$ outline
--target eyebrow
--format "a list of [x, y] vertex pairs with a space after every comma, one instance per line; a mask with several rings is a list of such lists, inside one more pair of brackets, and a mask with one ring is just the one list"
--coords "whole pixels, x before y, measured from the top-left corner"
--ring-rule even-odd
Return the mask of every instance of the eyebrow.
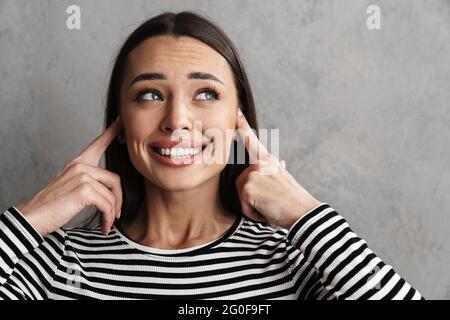
[[[160, 73], [144, 73], [139, 75], [132, 80], [130, 84], [130, 87], [137, 82], [141, 81], [158, 80], [167, 80], [167, 79], [164, 74]], [[224, 83], [212, 74], [203, 72], [192, 72], [187, 75], [188, 80], [189, 79], [194, 79], [211, 80], [219, 82], [223, 85], [224, 85]]]

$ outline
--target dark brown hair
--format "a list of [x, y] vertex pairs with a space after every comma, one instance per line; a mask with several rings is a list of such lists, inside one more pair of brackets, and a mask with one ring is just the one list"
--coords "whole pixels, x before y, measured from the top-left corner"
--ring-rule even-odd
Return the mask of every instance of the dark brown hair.
[[[179, 13], [166, 12], [151, 18], [142, 24], [126, 39], [115, 60], [108, 88], [105, 117], [105, 128], [109, 127], [112, 122], [117, 118], [120, 105], [120, 90], [128, 56], [132, 50], [145, 40], [151, 37], [160, 35], [181, 36], [189, 36], [205, 43], [224, 57], [230, 65], [233, 75], [238, 94], [238, 100], [251, 127], [256, 130], [258, 129], [253, 97], [250, 85], [240, 58], [235, 46], [222, 29], [205, 17], [191, 11], [184, 11]], [[123, 194], [122, 215], [120, 220], [128, 221], [133, 219], [139, 207], [145, 199], [144, 178], [135, 168], [130, 160], [126, 145], [120, 144], [116, 138], [105, 153], [105, 164], [107, 170], [117, 173], [121, 178], [121, 183]], [[236, 158], [237, 152], [231, 152], [234, 156], [232, 163], [228, 163], [220, 175], [220, 198], [224, 207], [231, 212], [237, 215], [241, 214], [241, 207], [235, 183], [237, 177], [249, 164], [248, 154], [245, 152], [245, 164], [238, 164]], [[232, 150], [237, 151], [237, 142], [233, 141]]]

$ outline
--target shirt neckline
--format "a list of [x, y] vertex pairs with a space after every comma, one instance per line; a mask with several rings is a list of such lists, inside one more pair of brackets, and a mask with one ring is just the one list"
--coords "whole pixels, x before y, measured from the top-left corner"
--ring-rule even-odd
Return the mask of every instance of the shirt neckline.
[[134, 241], [127, 236], [120, 230], [118, 226], [114, 225], [112, 226], [112, 230], [124, 241], [129, 245], [134, 248], [141, 252], [153, 254], [163, 256], [171, 256], [169, 257], [178, 256], [195, 255], [199, 254], [204, 253], [209, 249], [218, 245], [225, 241], [240, 227], [244, 220], [242, 214], [235, 219], [235, 220], [231, 227], [224, 233], [218, 238], [209, 242], [200, 245], [187, 248], [179, 249], [163, 249], [147, 246]]

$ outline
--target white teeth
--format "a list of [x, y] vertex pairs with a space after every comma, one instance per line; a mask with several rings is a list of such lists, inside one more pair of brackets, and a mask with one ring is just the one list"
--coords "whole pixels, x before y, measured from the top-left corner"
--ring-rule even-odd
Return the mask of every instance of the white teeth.
[[156, 151], [161, 154], [165, 156], [168, 156], [180, 158], [187, 158], [197, 154], [203, 149], [201, 148], [156, 148]]

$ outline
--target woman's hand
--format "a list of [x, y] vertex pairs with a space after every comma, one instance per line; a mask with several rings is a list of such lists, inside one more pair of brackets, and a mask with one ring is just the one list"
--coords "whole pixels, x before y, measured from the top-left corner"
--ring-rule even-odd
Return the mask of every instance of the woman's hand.
[[120, 131], [121, 123], [118, 118], [114, 123], [93, 141], [76, 157], [68, 162], [60, 173], [42, 190], [29, 200], [16, 207], [33, 227], [43, 236], [56, 230], [68, 222], [86, 206], [93, 205], [101, 211], [103, 219], [102, 232], [107, 235], [116, 217], [119, 218], [122, 204], [122, 193], [119, 175], [98, 167], [102, 155]]
[[246, 149], [249, 154], [251, 162], [250, 166], [243, 171], [236, 180], [236, 185], [241, 203], [243, 213], [250, 218], [257, 221], [264, 221], [288, 229], [302, 216], [307, 212], [315, 207], [320, 203], [300, 185], [296, 181], [285, 168], [285, 162], [279, 160], [269, 153], [253, 131], [239, 108], [236, 125]]

